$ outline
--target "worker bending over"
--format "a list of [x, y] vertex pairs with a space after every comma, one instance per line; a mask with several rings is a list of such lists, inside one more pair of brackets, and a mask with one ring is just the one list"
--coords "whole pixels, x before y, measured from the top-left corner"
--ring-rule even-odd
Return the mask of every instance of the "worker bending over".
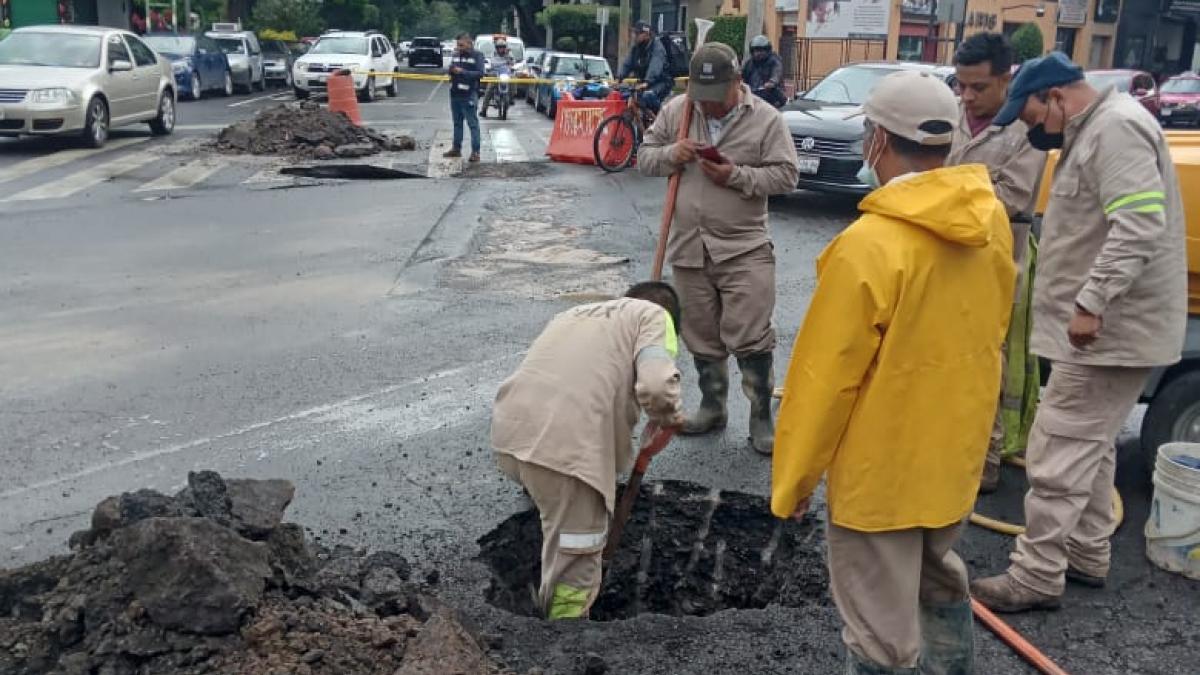
[[624, 298], [576, 307], [554, 317], [534, 343], [517, 371], [502, 384], [494, 406], [491, 436], [500, 469], [525, 487], [539, 510], [543, 537], [539, 599], [541, 609], [549, 619], [586, 618], [602, 581], [601, 557], [615, 500], [617, 475], [632, 464], [631, 435], [642, 408], [660, 427], [680, 425], [680, 374], [675, 365], [680, 310], [677, 295], [669, 284], [645, 281], [632, 287]]
[[1000, 350], [1009, 318], [1015, 273], [1009, 224], [984, 166], [977, 164], [943, 168], [959, 113], [954, 95], [936, 75], [904, 70], [879, 80], [865, 104], [864, 184], [877, 186], [859, 205], [863, 215], [830, 243], [817, 261], [818, 283], [792, 352], [781, 408], [773, 469], [772, 512], [780, 517], [803, 517], [820, 478], [827, 473], [828, 562], [832, 595], [842, 616], [849, 674], [972, 673], [973, 639], [966, 565], [952, 549], [974, 504], [1000, 384]]
[[1097, 92], [1085, 79], [1082, 69], [1060, 52], [1026, 62], [1010, 86], [1007, 102], [993, 123], [1004, 126], [1022, 120], [1029, 128], [1029, 141], [1040, 150], [1061, 149], [1042, 226], [1038, 275], [1034, 281], [1032, 352], [1051, 361], [1051, 374], [1031, 429], [1026, 456], [1030, 488], [1025, 499], [1026, 532], [1018, 537], [1007, 573], [973, 582], [972, 596], [997, 612], [1057, 608], [1067, 580], [1090, 586], [1103, 586], [1110, 566], [1110, 538], [1116, 526], [1112, 500], [1116, 459], [1115, 438], [1138, 400], [1153, 368], [1177, 363], [1181, 356], [1187, 313], [1187, 270], [1184, 214], [1172, 158], [1158, 121], [1132, 98], [1112, 88]]

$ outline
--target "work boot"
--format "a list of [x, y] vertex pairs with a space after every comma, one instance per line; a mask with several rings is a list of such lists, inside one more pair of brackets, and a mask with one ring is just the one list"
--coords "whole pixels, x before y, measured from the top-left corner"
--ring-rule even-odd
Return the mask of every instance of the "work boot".
[[1066, 581], [1087, 587], [1099, 589], [1105, 588], [1106, 584], [1106, 578], [1101, 576], [1096, 576], [1087, 574], [1068, 564], [1065, 574]]
[[760, 454], [769, 456], [773, 453], [774, 429], [771, 407], [774, 389], [773, 352], [765, 352], [737, 359], [742, 373], [742, 388], [750, 403], [750, 420], [749, 427], [751, 444], [754, 450]]
[[699, 378], [699, 385], [702, 395], [702, 401], [698, 411], [687, 417], [679, 432], [683, 435], [703, 435], [726, 428], [727, 420], [726, 404], [729, 384], [728, 379], [727, 359], [714, 360], [694, 356], [694, 362]]
[[979, 487], [978, 494], [983, 495], [994, 493], [998, 488], [1001, 468], [999, 464], [994, 464], [990, 462], [985, 462]]
[[922, 641], [919, 669], [922, 675], [972, 675], [974, 671], [974, 652], [973, 619], [970, 603], [965, 601], [951, 604], [922, 604], [920, 608], [920, 622]]
[[847, 646], [845, 675], [918, 675], [921, 671], [917, 668], [893, 667], [882, 666], [856, 654]]
[[1010, 575], [1007, 573], [970, 582], [970, 594], [982, 604], [996, 612], [1005, 613], [1014, 613], [1035, 610], [1057, 610], [1060, 606], [1060, 597], [1040, 593], [1019, 583]]
[[480, 162], [480, 156], [478, 152], [473, 152], [470, 156], [468, 161], [472, 163], [476, 163]]
[[442, 154], [443, 158], [458, 158], [462, 157], [461, 151], [458, 149], [452, 149]]

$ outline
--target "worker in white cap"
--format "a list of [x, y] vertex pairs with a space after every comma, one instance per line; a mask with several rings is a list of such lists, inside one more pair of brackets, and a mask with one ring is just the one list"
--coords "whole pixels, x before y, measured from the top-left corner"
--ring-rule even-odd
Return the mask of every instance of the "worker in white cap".
[[876, 188], [858, 205], [863, 215], [830, 243], [817, 261], [818, 284], [794, 346], [779, 417], [773, 466], [772, 511], [779, 517], [803, 518], [815, 488], [826, 473], [828, 564], [832, 594], [843, 621], [850, 674], [973, 673], [973, 635], [966, 566], [953, 549], [976, 497], [1000, 386], [1001, 348], [1009, 321], [1016, 271], [1012, 259], [1012, 236], [1004, 206], [997, 198], [986, 167], [980, 164], [945, 167], [959, 113], [954, 95], [939, 78], [921, 72], [902, 71], [881, 79], [866, 101], [863, 182]]

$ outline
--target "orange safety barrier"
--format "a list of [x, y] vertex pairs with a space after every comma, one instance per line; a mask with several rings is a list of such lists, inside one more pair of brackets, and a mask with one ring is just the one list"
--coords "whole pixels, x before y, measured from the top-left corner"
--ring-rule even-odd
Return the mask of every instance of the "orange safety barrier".
[[618, 93], [603, 100], [576, 100], [568, 94], [558, 102], [553, 131], [546, 153], [553, 161], [594, 165], [594, 135], [602, 120], [612, 115], [620, 114], [627, 106]]
[[357, 98], [352, 78], [348, 71], [344, 70], [331, 75], [327, 82], [328, 108], [333, 113], [341, 112], [345, 114], [354, 125], [361, 126], [362, 122]]

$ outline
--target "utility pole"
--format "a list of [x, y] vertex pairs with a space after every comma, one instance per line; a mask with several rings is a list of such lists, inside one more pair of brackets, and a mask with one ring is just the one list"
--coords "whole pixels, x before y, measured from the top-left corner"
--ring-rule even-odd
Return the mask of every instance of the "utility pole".
[[744, 58], [749, 52], [749, 43], [755, 37], [763, 33], [764, 17], [764, 0], [748, 0], [748, 10], [747, 21], [742, 54]]
[[652, 25], [652, 0], [641, 0], [641, 20]]
[[618, 26], [618, 49], [617, 62], [620, 63], [630, 49], [629, 38], [631, 19], [631, 0], [620, 0], [620, 10]]

